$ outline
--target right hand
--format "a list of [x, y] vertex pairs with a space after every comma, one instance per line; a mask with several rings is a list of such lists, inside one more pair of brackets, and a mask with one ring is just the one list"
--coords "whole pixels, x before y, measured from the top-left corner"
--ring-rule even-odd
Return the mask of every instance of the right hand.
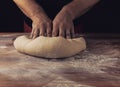
[[39, 36], [46, 36], [50, 37], [51, 36], [52, 28], [52, 21], [45, 15], [40, 15], [42, 14], [38, 15], [34, 17], [33, 16], [32, 22], [33, 20], [32, 27], [32, 31], [30, 37], [30, 38], [34, 39]]

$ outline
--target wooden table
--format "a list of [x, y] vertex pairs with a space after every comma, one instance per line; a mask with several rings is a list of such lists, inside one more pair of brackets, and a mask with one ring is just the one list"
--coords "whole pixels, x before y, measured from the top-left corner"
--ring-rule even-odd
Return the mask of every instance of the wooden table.
[[85, 51], [81, 52], [76, 55], [72, 57], [61, 59], [47, 59], [34, 57], [17, 52], [13, 46], [13, 42], [16, 37], [20, 35], [23, 35], [25, 33], [0, 33], [0, 87], [120, 87], [120, 34], [116, 35], [110, 34], [111, 35], [101, 34], [89, 34], [83, 35], [86, 39], [87, 44], [87, 48]]

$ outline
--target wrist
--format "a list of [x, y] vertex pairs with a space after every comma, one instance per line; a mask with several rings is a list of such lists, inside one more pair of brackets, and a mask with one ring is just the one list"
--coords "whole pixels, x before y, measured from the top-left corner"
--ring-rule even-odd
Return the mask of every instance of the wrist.
[[72, 12], [71, 12], [69, 7], [65, 6], [62, 8], [62, 10], [66, 16], [69, 16], [69, 19], [70, 17], [73, 21], [75, 18], [75, 17]]
[[48, 19], [47, 15], [44, 13], [36, 13], [35, 15], [31, 16], [31, 20], [33, 21], [38, 20], [45, 18], [43, 19]]

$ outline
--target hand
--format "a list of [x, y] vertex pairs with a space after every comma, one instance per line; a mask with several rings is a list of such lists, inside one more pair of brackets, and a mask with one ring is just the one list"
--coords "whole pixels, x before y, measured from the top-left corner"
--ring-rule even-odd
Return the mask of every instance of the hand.
[[31, 38], [33, 39], [39, 36], [47, 36], [45, 35], [50, 36], [51, 36], [52, 31], [51, 30], [52, 26], [52, 22], [46, 15], [42, 15], [40, 14], [36, 16], [33, 18], [32, 29], [32, 31], [30, 37]]
[[73, 21], [69, 14], [64, 10], [61, 10], [57, 15], [53, 21], [53, 25], [52, 36], [60, 36], [68, 38], [70, 38], [74, 37], [74, 26]]

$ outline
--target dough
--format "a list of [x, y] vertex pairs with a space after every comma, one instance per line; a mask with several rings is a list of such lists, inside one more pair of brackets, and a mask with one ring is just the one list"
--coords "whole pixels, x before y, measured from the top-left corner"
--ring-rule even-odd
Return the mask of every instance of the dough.
[[86, 48], [86, 44], [84, 38], [80, 37], [81, 38], [67, 39], [66, 39], [62, 37], [46, 37], [42, 36], [38, 37], [35, 39], [30, 39], [26, 36], [19, 36], [14, 42], [14, 47], [20, 52], [34, 56], [40, 57], [51, 58], [58, 58], [69, 57], [74, 55], [78, 53]]

